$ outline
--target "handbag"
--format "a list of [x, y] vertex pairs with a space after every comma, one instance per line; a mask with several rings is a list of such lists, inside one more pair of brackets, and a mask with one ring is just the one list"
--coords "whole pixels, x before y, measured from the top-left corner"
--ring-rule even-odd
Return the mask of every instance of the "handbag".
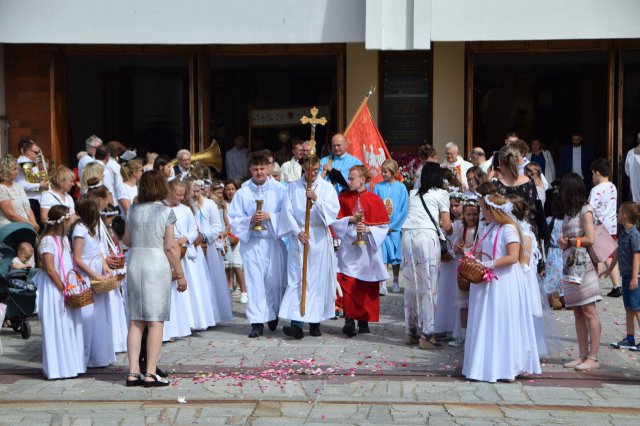
[[587, 247], [587, 251], [596, 269], [597, 269], [597, 264], [604, 262], [613, 254], [617, 247], [617, 244], [594, 211], [594, 241], [591, 246]]
[[433, 217], [428, 209], [424, 200], [421, 193], [419, 196], [424, 208], [433, 224], [434, 225], [440, 241], [440, 247], [441, 261], [446, 262], [451, 261], [453, 258], [449, 252], [447, 246], [447, 239], [443, 235], [438, 224]]

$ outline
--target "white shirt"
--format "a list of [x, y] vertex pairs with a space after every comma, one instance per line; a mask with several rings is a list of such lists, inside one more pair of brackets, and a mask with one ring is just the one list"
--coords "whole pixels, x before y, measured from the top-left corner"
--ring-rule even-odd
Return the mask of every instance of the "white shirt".
[[627, 154], [625, 164], [625, 172], [629, 178], [630, 182], [632, 197], [633, 201], [640, 204], [640, 147], [631, 150]]
[[289, 161], [285, 162], [281, 167], [281, 181], [288, 183], [290, 183], [298, 179], [302, 176], [302, 168], [298, 161], [293, 156]]
[[617, 190], [614, 184], [610, 182], [604, 182], [597, 185], [592, 188], [589, 197], [589, 204], [594, 208], [597, 218], [602, 222], [604, 226], [611, 235], [617, 235]]
[[113, 173], [111, 169], [106, 166], [106, 164], [99, 161], [104, 167], [103, 179], [102, 183], [112, 195], [115, 203], [116, 198], [115, 185], [115, 178]]
[[225, 162], [226, 171], [228, 179], [242, 179], [248, 175], [248, 151], [246, 148], [238, 149], [234, 147], [226, 153]]
[[[408, 210], [407, 217], [401, 229], [430, 229], [438, 231], [428, 214], [425, 210], [417, 190], [412, 190], [409, 195], [408, 204]], [[441, 212], [449, 212], [450, 208], [450, 202], [448, 192], [442, 189], [431, 189], [422, 195], [426, 205], [437, 224], [438, 223]]]
[[96, 160], [91, 156], [92, 155], [86, 154], [78, 161], [78, 171], [80, 179], [82, 179], [83, 170], [86, 165]]
[[24, 163], [34, 163], [32, 170], [34, 172], [38, 172], [39, 170], [34, 161], [31, 160], [25, 156], [20, 156], [17, 160], [18, 166], [18, 173], [16, 177], [15, 182], [19, 184], [24, 188], [27, 198], [37, 200], [39, 201], [41, 198], [40, 187], [40, 183], [33, 183], [27, 182], [24, 172], [21, 166]]
[[581, 177], [584, 178], [582, 171], [581, 156], [581, 146], [573, 146], [572, 167], [572, 172], [577, 174]]
[[126, 183], [122, 182], [116, 189], [116, 200], [120, 207], [122, 217], [126, 217], [124, 210], [120, 201], [126, 199], [132, 204], [134, 200], [138, 194], [138, 189], [137, 185], [130, 186]]
[[43, 193], [40, 202], [41, 209], [42, 208], [50, 209], [52, 206], [59, 205], [67, 206], [72, 214], [76, 212], [75, 211], [74, 202], [71, 196], [65, 193], [63, 198], [61, 197], [50, 190]]
[[114, 180], [115, 184], [114, 185], [116, 189], [123, 181], [120, 171], [121, 167], [119, 163], [112, 157], [110, 157], [105, 167], [107, 169], [111, 170], [112, 174], [113, 172]]

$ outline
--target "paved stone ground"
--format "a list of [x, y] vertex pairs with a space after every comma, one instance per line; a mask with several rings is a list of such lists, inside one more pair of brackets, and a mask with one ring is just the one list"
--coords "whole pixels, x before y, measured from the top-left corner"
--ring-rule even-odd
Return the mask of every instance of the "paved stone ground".
[[[32, 319], [33, 336], [25, 341], [6, 327], [0, 333], [5, 352], [0, 359], [0, 424], [96, 424], [180, 424], [193, 423], [216, 424], [383, 424], [387, 423], [428, 424], [606, 424], [638, 424], [640, 385], [640, 354], [608, 348], [609, 342], [619, 340], [624, 334], [624, 315], [621, 299], [606, 298], [598, 304], [603, 326], [603, 341], [600, 355], [601, 371], [589, 373], [578, 373], [561, 368], [561, 364], [576, 353], [571, 311], [554, 311], [553, 318], [563, 349], [555, 356], [544, 360], [543, 374], [511, 383], [490, 384], [466, 381], [460, 374], [463, 355], [462, 349], [447, 348], [439, 351], [425, 351], [404, 344], [402, 294], [382, 297], [381, 323], [372, 326], [373, 334], [347, 339], [340, 334], [342, 321], [325, 321], [321, 338], [306, 337], [301, 341], [288, 340], [280, 329], [259, 339], [248, 339], [243, 306], [234, 301], [236, 321], [163, 345], [161, 365], [174, 373], [172, 386], [162, 389], [127, 388], [123, 386], [127, 365], [126, 354], [119, 354], [115, 365], [105, 369], [93, 369], [80, 379], [45, 381], [40, 374], [41, 338], [38, 320]], [[611, 285], [604, 280], [601, 284], [603, 295]]]

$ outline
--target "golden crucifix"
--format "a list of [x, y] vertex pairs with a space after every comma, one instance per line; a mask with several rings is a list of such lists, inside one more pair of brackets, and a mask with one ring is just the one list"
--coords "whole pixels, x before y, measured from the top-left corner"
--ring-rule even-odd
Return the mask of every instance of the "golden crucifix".
[[[318, 110], [315, 106], [310, 109], [311, 117], [303, 116], [300, 120], [303, 125], [307, 124], [311, 124], [310, 148], [309, 155], [307, 159], [307, 169], [306, 173], [307, 185], [307, 190], [312, 190], [312, 169], [311, 158], [316, 155], [315, 144], [316, 146], [315, 135], [316, 125], [326, 125], [327, 121], [326, 117], [317, 118]], [[303, 248], [302, 290], [300, 310], [300, 314], [303, 318], [305, 314], [306, 297], [307, 277], [308, 254], [309, 246], [307, 242]], [[307, 236], [309, 235], [310, 221], [310, 212], [312, 204], [311, 199], [307, 198], [306, 203], [305, 226], [304, 231]]]

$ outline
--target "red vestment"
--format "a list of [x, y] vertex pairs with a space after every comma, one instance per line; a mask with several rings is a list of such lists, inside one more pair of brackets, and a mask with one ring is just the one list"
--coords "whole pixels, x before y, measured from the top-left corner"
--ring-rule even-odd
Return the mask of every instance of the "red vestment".
[[[379, 287], [379, 282], [366, 281], [340, 273], [338, 273], [338, 281], [344, 294], [340, 301], [346, 318], [371, 322], [379, 322], [379, 308], [380, 304]], [[390, 222], [385, 205], [379, 196], [366, 190], [360, 193], [353, 191], [343, 191], [339, 196], [340, 209], [338, 219], [351, 216], [358, 199], [364, 211], [364, 223], [368, 226], [386, 225]], [[343, 247], [342, 250], [349, 250], [351, 247]]]

